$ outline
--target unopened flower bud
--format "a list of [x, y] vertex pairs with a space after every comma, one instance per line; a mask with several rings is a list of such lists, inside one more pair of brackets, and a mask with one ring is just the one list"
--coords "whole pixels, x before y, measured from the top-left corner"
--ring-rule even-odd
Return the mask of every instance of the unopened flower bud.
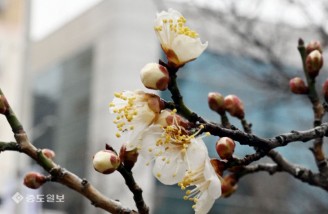
[[238, 186], [236, 185], [237, 181], [234, 175], [232, 174], [225, 176], [221, 181], [221, 188], [222, 196], [224, 197], [228, 197], [232, 195], [236, 190]]
[[314, 50], [307, 56], [306, 61], [306, 68], [309, 75], [309, 76], [313, 78], [317, 76], [319, 72], [323, 65], [323, 57], [321, 53], [317, 50]]
[[319, 41], [311, 41], [306, 47], [306, 53], [307, 55], [311, 53], [312, 51], [317, 50], [321, 53], [322, 53], [322, 49], [321, 45]]
[[225, 109], [224, 104], [224, 98], [220, 93], [214, 92], [210, 92], [208, 95], [208, 104], [211, 110], [212, 110], [221, 114], [224, 113]]
[[235, 95], [229, 95], [224, 98], [224, 104], [226, 111], [227, 111], [231, 114], [229, 115], [236, 117], [240, 119], [243, 119], [245, 115], [244, 110], [244, 106], [241, 100]]
[[4, 114], [8, 109], [9, 107], [8, 103], [6, 99], [3, 95], [0, 95], [0, 114]]
[[235, 143], [231, 138], [225, 137], [221, 137], [216, 143], [216, 150], [221, 159], [227, 159], [231, 158], [234, 152], [235, 147]]
[[142, 69], [140, 73], [141, 80], [145, 87], [150, 89], [161, 90], [166, 90], [168, 86], [170, 78], [169, 79], [169, 74], [166, 68], [163, 66], [156, 63], [147, 63]]
[[222, 176], [223, 176], [223, 172], [225, 168], [225, 162], [222, 161], [217, 159], [211, 159], [210, 161], [217, 175]]
[[306, 86], [304, 81], [299, 77], [294, 77], [296, 78], [291, 79], [289, 83], [290, 90], [295, 94], [307, 94], [309, 90], [308, 87], [309, 86]]
[[43, 155], [50, 159], [53, 159], [55, 156], [55, 152], [53, 150], [47, 149], [42, 149], [42, 151]]
[[46, 177], [43, 175], [37, 172], [30, 172], [26, 174], [24, 178], [24, 185], [29, 188], [33, 189], [37, 189], [41, 186], [46, 182]]
[[114, 152], [110, 150], [103, 150], [96, 153], [93, 158], [93, 165], [95, 170], [101, 173], [105, 174], [109, 174], [113, 172], [119, 167], [120, 163], [120, 159], [115, 152]]
[[328, 79], [326, 80], [325, 81], [323, 85], [323, 93], [325, 101], [328, 102]]
[[132, 150], [128, 151], [127, 152], [126, 146], [124, 143], [122, 147], [121, 147], [119, 156], [125, 167], [126, 168], [130, 170], [131, 170], [137, 161], [138, 157], [138, 154], [137, 149]]

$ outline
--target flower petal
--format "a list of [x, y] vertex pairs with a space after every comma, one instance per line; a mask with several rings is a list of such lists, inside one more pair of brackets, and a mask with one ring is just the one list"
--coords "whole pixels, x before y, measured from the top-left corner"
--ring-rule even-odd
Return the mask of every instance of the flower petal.
[[195, 205], [194, 210], [195, 208], [195, 214], [205, 214], [209, 212], [213, 205], [215, 201], [215, 199], [208, 197], [208, 193], [206, 192], [204, 192], [198, 200], [196, 204]]
[[160, 125], [152, 125], [144, 131], [142, 135], [142, 139], [140, 142], [140, 147], [139, 154], [146, 159], [151, 159], [155, 157], [161, 150], [165, 150], [163, 148], [156, 145], [157, 140], [161, 138], [163, 131], [163, 130]]
[[172, 43], [171, 48], [177, 56], [180, 62], [181, 63], [185, 63], [193, 60], [197, 58], [207, 47], [208, 46], [208, 42], [202, 43], [200, 39], [198, 38], [193, 38], [182, 34], [175, 37], [175, 38]]
[[206, 148], [205, 144], [202, 139], [198, 138], [194, 139], [192, 139], [190, 144], [187, 149], [185, 157], [185, 160], [188, 164], [188, 170], [191, 170], [199, 168], [202, 164], [203, 165], [205, 160], [208, 156], [207, 148]]
[[176, 154], [170, 153], [165, 153], [167, 154], [159, 157], [155, 160], [155, 164], [153, 169], [153, 173], [156, 178], [161, 182], [166, 185], [170, 185], [178, 183], [184, 176], [187, 169], [187, 167], [186, 163], [181, 160], [181, 158], [174, 156], [172, 156]]

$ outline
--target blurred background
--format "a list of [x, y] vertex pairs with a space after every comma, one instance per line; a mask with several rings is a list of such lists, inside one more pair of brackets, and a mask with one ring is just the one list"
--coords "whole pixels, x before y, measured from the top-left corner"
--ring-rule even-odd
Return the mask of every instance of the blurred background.
[[[220, 118], [207, 108], [207, 94], [211, 91], [218, 91], [224, 95], [236, 94], [244, 101], [247, 120], [252, 123], [254, 133], [263, 137], [271, 137], [292, 130], [312, 128], [313, 116], [309, 101], [304, 96], [294, 95], [289, 92], [288, 83], [291, 78], [297, 76], [303, 77], [300, 58], [297, 49], [297, 40], [301, 37], [306, 41], [319, 40], [326, 51], [328, 43], [328, 3], [323, 0], [308, 1], [298, 0], [223, 0], [219, 1], [211, 0], [151, 0], [137, 1], [119, 0], [0, 0], [0, 86], [22, 122], [35, 146], [53, 149], [56, 153], [55, 162], [91, 182], [106, 195], [122, 202], [124, 206], [135, 208], [131, 195], [118, 172], [107, 176], [94, 172], [92, 165], [92, 155], [108, 143], [119, 149], [121, 144], [114, 138], [115, 128], [112, 123], [112, 117], [108, 112], [108, 105], [115, 91], [144, 89], [138, 77], [140, 69], [148, 62], [155, 62], [164, 57], [153, 29], [153, 22], [156, 12], [173, 8], [179, 10], [187, 18], [187, 24], [201, 35], [202, 41], [209, 41], [209, 47], [198, 59], [190, 63], [179, 72], [179, 83], [187, 104], [202, 116], [218, 122]], [[237, 192], [229, 198], [217, 200], [210, 213], [328, 213], [328, 195], [325, 191], [296, 180], [286, 173], [277, 173], [273, 177], [263, 172], [241, 178]], [[0, 154], [0, 213], [32, 214], [36, 213], [55, 214], [82, 213], [87, 214], [104, 213], [78, 194], [57, 184], [47, 184], [40, 190], [29, 190], [22, 185], [24, 174], [30, 170], [43, 172], [36, 164], [24, 155], [11, 152], [5, 152]], [[137, 181], [143, 189], [146, 202], [151, 208], [151, 213], [193, 213], [192, 204], [182, 200], [183, 192], [176, 186], [164, 186], [157, 182], [141, 158], [133, 170]], [[303, 165], [317, 171], [308, 145], [300, 142], [278, 149], [291, 162]], [[5, 119], [1, 117], [0, 141], [14, 140]], [[236, 155], [241, 157], [253, 152], [252, 148], [237, 146]], [[214, 147], [215, 137], [205, 139], [211, 155], [216, 158]], [[326, 65], [318, 79], [318, 91], [327, 76]], [[12, 197], [18, 193], [23, 199], [16, 203]], [[168, 93], [162, 93], [163, 97], [170, 99]], [[231, 119], [235, 126], [239, 126], [238, 121]], [[54, 203], [46, 199], [55, 196]], [[262, 162], [271, 162], [265, 158]]]

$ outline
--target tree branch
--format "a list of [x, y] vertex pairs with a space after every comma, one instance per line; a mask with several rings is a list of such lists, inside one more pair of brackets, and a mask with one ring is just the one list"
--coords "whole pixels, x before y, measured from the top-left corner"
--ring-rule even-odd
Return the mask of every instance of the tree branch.
[[131, 170], [126, 169], [123, 165], [119, 165], [121, 166], [117, 169], [121, 174], [125, 180], [126, 184], [134, 196], [134, 200], [136, 204], [138, 210], [140, 214], [147, 214], [149, 213], [149, 209], [147, 205], [145, 203], [142, 194], [143, 191], [142, 190], [135, 181], [132, 173]]
[[[84, 179], [79, 178], [78, 176], [65, 169], [62, 168], [50, 159], [43, 155], [42, 151], [33, 146], [30, 142], [20, 122], [14, 113], [9, 104], [8, 103], [8, 108], [5, 114], [7, 120], [11, 127], [14, 133], [15, 138], [17, 142], [0, 142], [0, 151], [16, 151], [24, 153], [33, 159], [42, 167], [52, 176], [51, 181], [53, 181], [62, 184], [79, 193], [90, 200], [93, 205], [107, 211], [111, 213], [120, 214], [135, 214], [139, 212], [125, 208], [118, 202], [114, 200], [107, 198], [94, 187]], [[0, 91], [0, 95], [4, 96], [1, 90]]]

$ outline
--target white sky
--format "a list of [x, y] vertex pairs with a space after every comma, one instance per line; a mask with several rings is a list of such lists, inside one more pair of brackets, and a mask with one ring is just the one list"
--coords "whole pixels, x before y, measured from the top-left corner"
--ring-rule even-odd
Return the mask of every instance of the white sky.
[[[305, 4], [305, 9], [309, 12], [311, 21], [309, 23], [309, 17], [304, 16], [304, 12], [298, 7], [281, 0], [176, 0], [174, 1], [194, 3], [225, 11], [225, 7], [232, 3], [238, 3], [237, 10], [242, 14], [247, 16], [258, 15], [262, 20], [275, 22], [279, 21], [293, 25], [297, 27], [303, 27], [310, 23], [327, 23], [327, 14], [323, 13], [322, 7], [322, 3], [328, 0], [312, 0], [310, 4], [308, 0], [295, 0], [298, 2]], [[32, 0], [31, 10], [31, 39], [36, 40], [41, 39], [67, 22], [73, 19], [77, 16], [102, 0]], [[260, 10], [257, 4], [257, 2], [261, 4]], [[169, 6], [169, 0], [167, 4]]]
[[67, 22], [73, 19], [84, 11], [88, 10], [92, 6], [100, 2], [102, 0], [31, 0], [31, 39], [36, 40], [41, 39], [61, 26]]

